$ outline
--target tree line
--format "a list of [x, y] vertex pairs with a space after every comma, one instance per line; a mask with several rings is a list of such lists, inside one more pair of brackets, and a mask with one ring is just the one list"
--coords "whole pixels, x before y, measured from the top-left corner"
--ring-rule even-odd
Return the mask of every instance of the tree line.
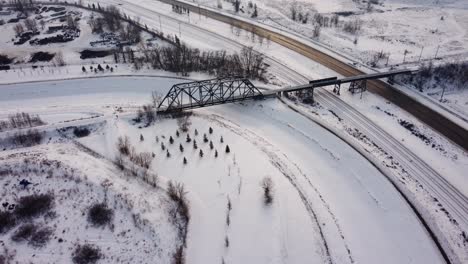
[[267, 70], [267, 66], [264, 62], [264, 55], [254, 51], [252, 47], [245, 47], [238, 53], [228, 54], [225, 50], [217, 51], [200, 51], [199, 49], [187, 47], [186, 45], [176, 40], [176, 46], [155, 47], [150, 49], [146, 48], [142, 48], [142, 56], [135, 58], [134, 62], [139, 69], [143, 63], [149, 63], [153, 69], [161, 69], [167, 71], [179, 73], [186, 76], [191, 72], [202, 72], [220, 77], [227, 76], [239, 76], [266, 81], [265, 75]]

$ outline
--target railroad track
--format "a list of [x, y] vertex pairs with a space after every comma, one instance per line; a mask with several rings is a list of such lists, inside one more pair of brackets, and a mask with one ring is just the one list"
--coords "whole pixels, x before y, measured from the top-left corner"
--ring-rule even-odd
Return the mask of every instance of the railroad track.
[[[171, 4], [177, 4], [186, 8], [195, 13], [201, 13], [206, 16], [211, 18], [243, 29], [249, 31], [254, 31], [255, 33], [294, 51], [329, 68], [346, 77], [364, 74], [364, 72], [321, 51], [293, 38], [264, 27], [258, 25], [248, 21], [200, 7], [190, 3], [176, 0], [157, 0], [164, 3]], [[421, 103], [417, 100], [381, 80], [368, 81], [368, 90], [379, 95], [405, 110], [468, 152], [468, 130], [445, 116]]]

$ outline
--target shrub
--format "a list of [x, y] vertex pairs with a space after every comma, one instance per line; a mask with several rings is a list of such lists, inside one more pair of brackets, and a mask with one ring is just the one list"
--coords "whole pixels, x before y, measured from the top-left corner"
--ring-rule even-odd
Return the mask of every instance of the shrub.
[[173, 255], [172, 264], [184, 264], [185, 262], [185, 256], [182, 245], [179, 247], [178, 247], [176, 251]]
[[29, 130], [25, 132], [20, 131], [16, 132], [10, 139], [11, 143], [12, 143], [18, 146], [28, 147], [33, 146], [39, 144], [42, 140], [43, 136], [44, 135], [36, 130]]
[[16, 225], [16, 219], [13, 213], [12, 213], [8, 211], [1, 211], [0, 214], [0, 234], [7, 232]]
[[108, 206], [104, 203], [96, 203], [89, 208], [88, 213], [88, 221], [91, 223], [95, 226], [104, 226], [111, 223], [111, 222], [113, 218], [113, 210], [107, 207]]
[[264, 191], [264, 198], [265, 204], [269, 205], [270, 204], [273, 202], [273, 182], [270, 177], [266, 177], [262, 180], [261, 185]]
[[28, 241], [28, 244], [34, 247], [41, 247], [45, 246], [50, 239], [53, 232], [50, 228], [46, 227], [40, 227], [36, 225], [28, 223], [23, 225], [19, 227], [17, 231], [13, 234], [12, 239], [13, 241], [18, 242]]
[[75, 127], [73, 131], [74, 135], [79, 138], [88, 136], [90, 134], [90, 130], [87, 128], [81, 128]]
[[25, 224], [19, 227], [16, 231], [11, 237], [13, 241], [18, 242], [26, 241], [30, 239], [37, 228], [34, 224], [28, 224]]
[[179, 213], [185, 223], [188, 223], [190, 217], [188, 203], [186, 196], [187, 192], [186, 192], [183, 184], [179, 183], [175, 184], [171, 181], [169, 181], [168, 186], [168, 192], [169, 196], [173, 201], [177, 203], [178, 207], [175, 213]]
[[97, 261], [103, 257], [101, 253], [99, 248], [95, 246], [87, 244], [83, 245], [78, 245], [75, 249], [72, 255], [72, 259], [73, 263], [78, 264], [90, 264], [97, 263]]
[[45, 246], [50, 239], [52, 235], [53, 231], [49, 228], [48, 227], [44, 227], [34, 232], [31, 237], [28, 244], [33, 246], [34, 247], [41, 247]]
[[118, 151], [122, 154], [128, 156], [130, 153], [130, 142], [128, 136], [124, 136], [126, 137], [120, 137], [118, 138], [117, 147]]
[[190, 125], [191, 127], [191, 122], [188, 115], [180, 117], [177, 119], [177, 123], [180, 131], [181, 130], [183, 132], [188, 132]]
[[54, 198], [53, 194], [32, 194], [34, 195], [24, 196], [20, 198], [14, 212], [17, 217], [21, 219], [31, 219], [38, 216], [46, 213], [50, 211], [53, 207]]
[[34, 63], [39, 61], [42, 62], [47, 62], [52, 60], [55, 56], [56, 55], [51, 53], [45, 52], [35, 52], [31, 57], [30, 62]]

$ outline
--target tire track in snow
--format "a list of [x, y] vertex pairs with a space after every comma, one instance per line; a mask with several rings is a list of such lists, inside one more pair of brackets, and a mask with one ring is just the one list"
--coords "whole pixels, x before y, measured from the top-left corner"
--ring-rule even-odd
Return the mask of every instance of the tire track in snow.
[[[231, 121], [224, 118], [224, 117], [214, 114], [209, 115], [197, 113], [194, 113], [194, 115], [208, 120], [214, 122], [223, 127], [244, 138], [258, 148], [269, 157], [271, 163], [280, 173], [284, 175], [297, 191], [306, 208], [312, 221], [315, 223], [323, 243], [321, 250], [326, 259], [326, 263], [332, 264], [333, 260], [331, 256], [329, 247], [323, 230], [320, 224], [319, 219], [312, 206], [312, 203], [307, 196], [305, 191], [300, 186], [297, 180], [295, 173], [291, 171], [287, 163], [288, 162], [292, 164], [300, 172], [301, 176], [305, 177], [309, 184], [323, 203], [325, 208], [330, 214], [344, 243], [344, 246], [347, 252], [350, 263], [355, 263], [350, 250], [336, 218], [332, 212], [329, 205], [325, 201], [322, 196], [305, 175], [293, 161], [292, 163], [285, 154], [276, 149], [273, 151], [274, 146], [267, 141], [265, 139], [246, 129], [241, 128]], [[277, 153], [281, 153], [284, 158], [280, 157]], [[285, 158], [287, 162], [283, 159]]]

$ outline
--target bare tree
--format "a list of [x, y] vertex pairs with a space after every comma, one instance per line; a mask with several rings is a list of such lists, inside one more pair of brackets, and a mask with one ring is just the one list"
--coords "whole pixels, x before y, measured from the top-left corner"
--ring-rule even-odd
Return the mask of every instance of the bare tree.
[[178, 126], [181, 131], [186, 132], [188, 131], [191, 124], [191, 123], [190, 119], [188, 115], [177, 118], [177, 122]]
[[38, 30], [37, 24], [35, 20], [29, 18], [24, 21], [24, 24], [27, 30], [35, 32], [39, 31]]
[[13, 28], [15, 32], [16, 36], [18, 36], [22, 33], [24, 32], [24, 28], [22, 24], [21, 23], [17, 23]]
[[77, 29], [78, 27], [78, 25], [75, 20], [71, 15], [68, 15], [67, 18], [67, 24], [68, 28], [73, 29]]
[[60, 51], [56, 53], [53, 59], [53, 62], [54, 66], [64, 66], [66, 65], [63, 55], [64, 54]]

